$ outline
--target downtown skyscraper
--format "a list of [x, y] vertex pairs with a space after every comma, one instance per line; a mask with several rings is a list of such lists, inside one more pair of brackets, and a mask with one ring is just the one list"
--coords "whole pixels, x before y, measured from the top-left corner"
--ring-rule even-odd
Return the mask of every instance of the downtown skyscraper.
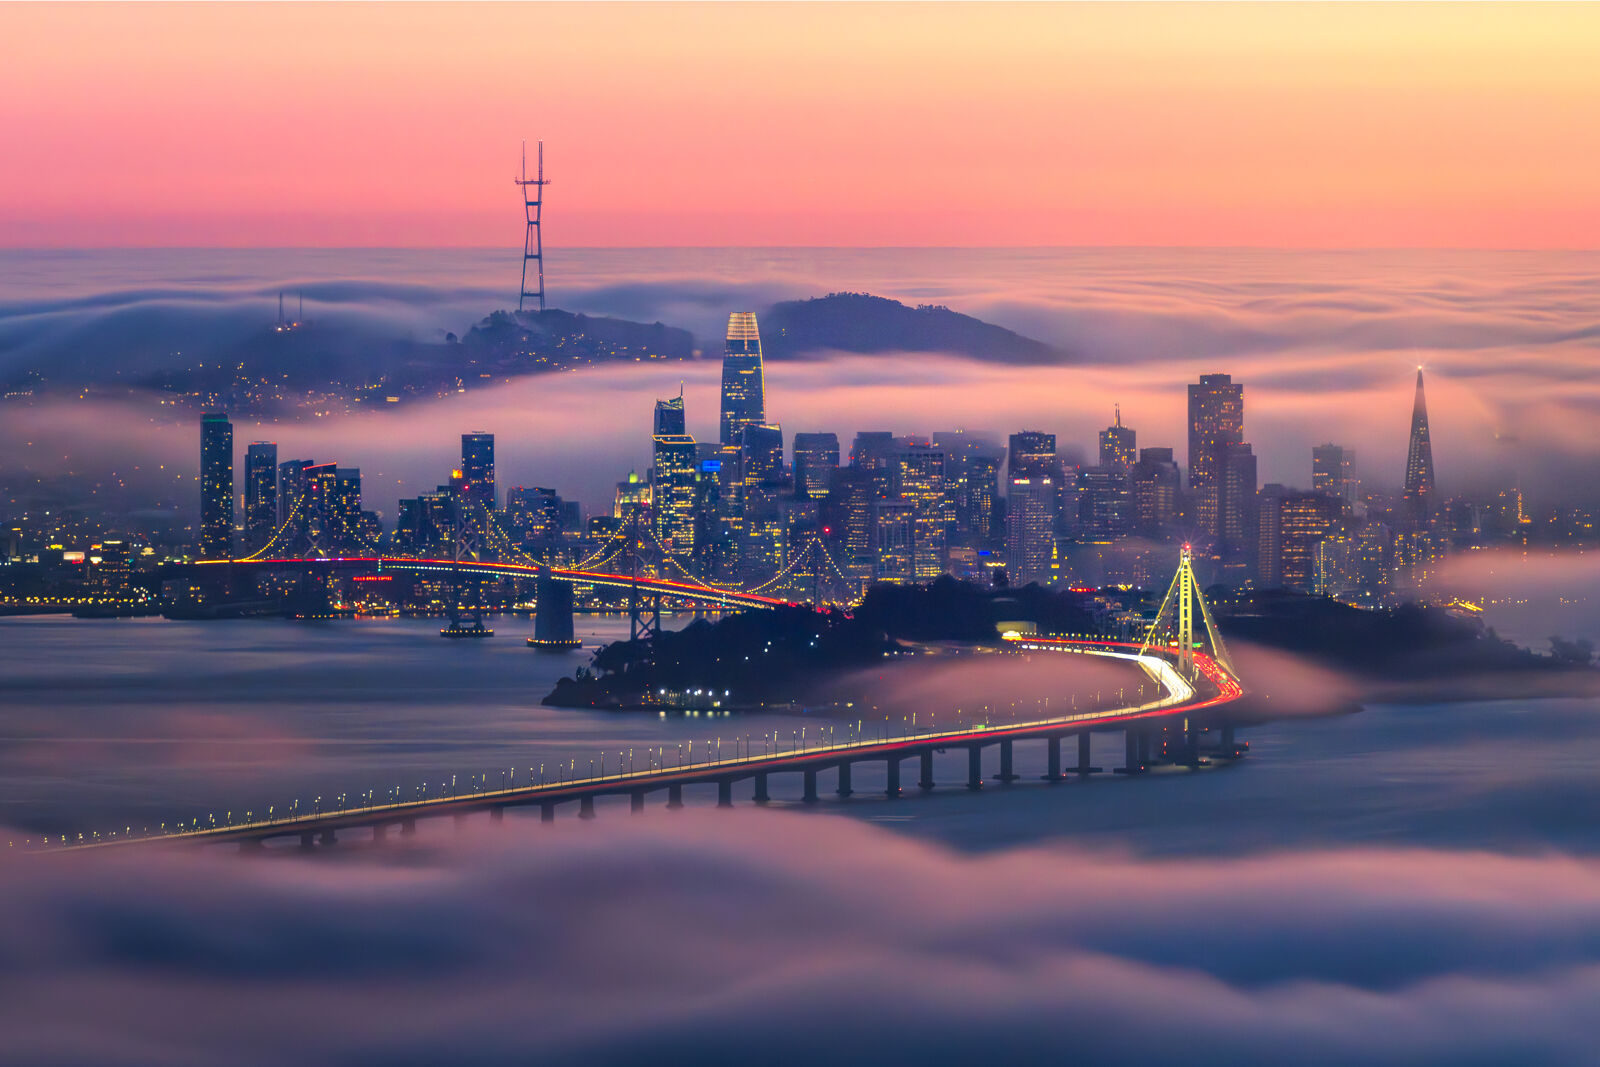
[[232, 556], [234, 508], [233, 428], [225, 412], [203, 412], [201, 422], [201, 512], [200, 555], [207, 559], [226, 559]]
[[1424, 392], [1423, 370], [1419, 367], [1417, 372], [1403, 495], [1408, 519], [1415, 526], [1426, 526], [1432, 521], [1434, 511], [1435, 479], [1429, 425]]
[[740, 445], [743, 441], [743, 432], [746, 427], [764, 425], [766, 421], [762, 352], [756, 317], [753, 312], [736, 312], [730, 314], [723, 362], [721, 388], [720, 442], [725, 445]]
[[245, 510], [244, 519], [246, 543], [251, 551], [259, 550], [271, 540], [278, 523], [277, 447], [275, 443], [257, 441], [248, 446], [245, 468]]

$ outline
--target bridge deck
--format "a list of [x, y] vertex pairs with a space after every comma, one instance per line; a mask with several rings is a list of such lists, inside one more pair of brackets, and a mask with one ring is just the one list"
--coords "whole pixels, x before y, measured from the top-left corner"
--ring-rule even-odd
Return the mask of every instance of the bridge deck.
[[1119, 650], [1138, 646], [1114, 642], [1084, 642], [1027, 638], [1015, 642], [1021, 650], [1065, 652], [1123, 659], [1138, 663], [1166, 692], [1160, 699], [1140, 705], [1076, 713], [1021, 723], [989, 724], [804, 748], [797, 751], [731, 757], [679, 766], [633, 771], [452, 796], [374, 805], [155, 835], [103, 839], [68, 848], [100, 848], [159, 843], [224, 843], [392, 825], [414, 820], [518, 806], [555, 804], [598, 797], [648, 792], [678, 786], [734, 782], [764, 774], [815, 771], [857, 761], [902, 759], [934, 750], [987, 745], [1008, 740], [1044, 739], [1143, 720], [1192, 714], [1237, 699], [1244, 691], [1234, 676], [1204, 654], [1196, 653], [1196, 663], [1209, 691], [1201, 694], [1180, 677], [1170, 662], [1160, 656]]

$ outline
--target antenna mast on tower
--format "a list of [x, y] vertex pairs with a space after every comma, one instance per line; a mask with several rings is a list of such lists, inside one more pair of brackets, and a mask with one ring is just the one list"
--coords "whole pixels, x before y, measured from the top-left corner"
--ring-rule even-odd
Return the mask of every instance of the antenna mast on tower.
[[[518, 310], [522, 310], [529, 297], [537, 297], [539, 311], [545, 310], [545, 292], [542, 256], [542, 238], [540, 229], [543, 187], [551, 183], [544, 178], [542, 140], [537, 143], [537, 176], [530, 180], [527, 175], [526, 158], [526, 141], [522, 148], [522, 175], [513, 182], [523, 189], [526, 219], [525, 250]], [[528, 266], [530, 261], [536, 262], [537, 289], [530, 290], [528, 284]]]

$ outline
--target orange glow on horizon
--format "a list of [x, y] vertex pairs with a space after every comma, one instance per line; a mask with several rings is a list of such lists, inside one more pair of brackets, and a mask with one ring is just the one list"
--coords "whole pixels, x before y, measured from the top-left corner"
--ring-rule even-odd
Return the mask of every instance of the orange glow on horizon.
[[547, 142], [547, 241], [566, 247], [684, 245], [1164, 245], [1600, 247], [1600, 195], [1590, 179], [1600, 163], [1600, 8], [1583, 5], [555, 5], [83, 5], [8, 5], [0, 77], [0, 246], [130, 245], [517, 245], [522, 209], [511, 182], [522, 137]]

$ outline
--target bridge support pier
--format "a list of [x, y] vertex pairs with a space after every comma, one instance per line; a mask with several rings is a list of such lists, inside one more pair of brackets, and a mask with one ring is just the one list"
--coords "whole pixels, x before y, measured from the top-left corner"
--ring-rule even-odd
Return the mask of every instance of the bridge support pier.
[[544, 802], [540, 804], [540, 821], [543, 823], [551, 823], [555, 821], [555, 804], [552, 802]]
[[763, 805], [771, 801], [768, 789], [768, 776], [766, 772], [760, 772], [755, 775], [754, 796], [754, 803]]
[[319, 837], [319, 843], [324, 847], [331, 847], [335, 845], [337, 841], [336, 834], [334, 830], [330, 828], [321, 831]]
[[579, 817], [582, 819], [592, 819], [595, 817], [594, 804], [594, 798], [591, 796], [585, 796], [580, 799], [580, 804]]
[[1042, 779], [1049, 782], [1057, 782], [1063, 780], [1064, 776], [1061, 769], [1061, 739], [1058, 735], [1047, 738], [1047, 770]]
[[401, 821], [400, 826], [400, 834], [403, 836], [414, 836], [416, 833], [416, 820], [413, 818], [408, 818]]
[[668, 787], [668, 801], [666, 805], [668, 809], [678, 809], [684, 806], [682, 795], [682, 784], [673, 784]]
[[717, 806], [720, 808], [733, 808], [732, 793], [732, 779], [724, 779], [718, 781], [718, 799]]
[[901, 795], [900, 760], [899, 756], [891, 756], [886, 762], [886, 775], [887, 779], [886, 796], [891, 799], [896, 799]]
[[933, 774], [933, 759], [934, 753], [930, 750], [920, 754], [920, 769], [919, 788], [925, 791], [933, 789], [935, 785]]
[[388, 827], [386, 824], [380, 823], [372, 826], [373, 843], [380, 844], [384, 843], [387, 837]]
[[314, 846], [314, 835], [310, 832], [304, 832], [300, 834], [299, 847], [302, 851], [310, 851]]
[[1142, 731], [1133, 727], [1129, 727], [1125, 729], [1125, 745], [1124, 766], [1116, 769], [1116, 773], [1131, 775], [1142, 773], [1145, 769], [1145, 757], [1148, 752], [1148, 741]]
[[1004, 783], [1009, 784], [1018, 778], [1013, 769], [1013, 740], [1003, 738], [1000, 742], [1000, 770], [997, 778]]
[[1075, 773], [1082, 777], [1101, 772], [1102, 768], [1091, 766], [1091, 731], [1085, 730], [1077, 735], [1078, 761]]
[[840, 762], [838, 769], [838, 782], [837, 795], [842, 798], [851, 796], [852, 792], [851, 763], [847, 762]]
[[968, 747], [968, 776], [967, 789], [974, 791], [981, 790], [983, 783], [981, 768], [982, 745], [974, 744]]
[[818, 802], [817, 781], [817, 771], [807, 769], [804, 773], [804, 784], [803, 803], [814, 804]]
[[635, 790], [630, 795], [630, 812], [635, 814], [642, 813], [645, 808], [645, 792], [642, 790]]
[[239, 840], [239, 851], [246, 854], [259, 852], [263, 850], [264, 845], [260, 839], [251, 838]]
[[490, 808], [490, 816], [492, 821], [498, 823], [503, 821], [505, 812], [503, 805], [496, 805]]

